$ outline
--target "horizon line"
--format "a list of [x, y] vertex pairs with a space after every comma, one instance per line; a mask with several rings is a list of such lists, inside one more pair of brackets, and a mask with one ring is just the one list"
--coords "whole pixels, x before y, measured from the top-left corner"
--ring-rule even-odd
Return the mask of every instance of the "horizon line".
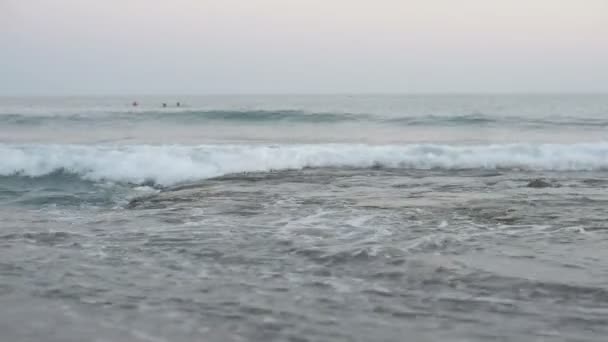
[[190, 93], [118, 93], [79, 93], [47, 94], [35, 93], [29, 94], [25, 93], [21, 94], [0, 94], [0, 98], [10, 98], [37, 97], [41, 98], [62, 97], [146, 97], [169, 96], [199, 97], [216, 96], [545, 96], [574, 95], [608, 95], [608, 91], [503, 91], [498, 91], [496, 92], [212, 92]]

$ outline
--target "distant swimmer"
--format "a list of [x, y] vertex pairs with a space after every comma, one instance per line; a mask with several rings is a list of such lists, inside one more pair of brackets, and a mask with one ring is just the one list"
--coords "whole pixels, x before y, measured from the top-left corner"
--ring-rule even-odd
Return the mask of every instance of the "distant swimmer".
[[167, 104], [166, 103], [162, 103], [162, 107], [167, 107]]
[[180, 102], [177, 102], [176, 105], [178, 107], [180, 107], [181, 106]]
[[132, 104], [133, 107], [137, 107], [139, 105], [137, 101], [134, 101]]

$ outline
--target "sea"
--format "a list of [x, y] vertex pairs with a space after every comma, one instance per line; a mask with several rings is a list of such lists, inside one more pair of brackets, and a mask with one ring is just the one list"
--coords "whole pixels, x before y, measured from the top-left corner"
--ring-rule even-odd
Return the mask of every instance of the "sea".
[[294, 342], [383, 341], [606, 341], [608, 334], [608, 94], [474, 95], [273, 95], [70, 97], [0, 97], [0, 341], [72, 342], [290, 341]]

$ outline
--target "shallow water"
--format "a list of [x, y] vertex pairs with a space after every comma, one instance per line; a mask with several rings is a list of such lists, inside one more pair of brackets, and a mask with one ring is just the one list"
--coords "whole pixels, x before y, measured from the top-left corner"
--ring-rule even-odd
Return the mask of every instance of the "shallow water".
[[[170, 112], [143, 107], [135, 120], [122, 99], [5, 99], [2, 108], [0, 131], [13, 133], [0, 136], [0, 305], [0, 330], [4, 339], [12, 341], [199, 341], [401, 341], [405, 339], [420, 341], [604, 341], [608, 330], [608, 237], [606, 227], [608, 196], [608, 143], [603, 142], [605, 127], [598, 123], [608, 106], [608, 98], [600, 96], [540, 97], [409, 97], [232, 97], [179, 99], [188, 107]], [[242, 108], [237, 116], [200, 119], [195, 113], [225, 113], [243, 107], [273, 115], [252, 120]], [[332, 120], [303, 120], [298, 116], [333, 112]], [[534, 179], [546, 180], [543, 188], [528, 187]], [[441, 138], [415, 138], [428, 130]], [[469, 110], [478, 112], [462, 122]]]

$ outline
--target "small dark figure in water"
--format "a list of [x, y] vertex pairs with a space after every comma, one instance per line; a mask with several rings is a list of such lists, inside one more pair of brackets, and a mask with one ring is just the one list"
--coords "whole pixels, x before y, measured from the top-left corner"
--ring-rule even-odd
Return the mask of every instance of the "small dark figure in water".
[[135, 100], [132, 104], [133, 107], [137, 107], [138, 106], [138, 102], [136, 101]]
[[176, 105], [178, 107], [180, 107], [181, 106], [180, 102], [177, 102]]
[[543, 179], [539, 178], [533, 180], [528, 183], [527, 187], [534, 188], [542, 188], [553, 187], [554, 185]]
[[167, 104], [166, 103], [162, 103], [162, 107], [167, 107]]

